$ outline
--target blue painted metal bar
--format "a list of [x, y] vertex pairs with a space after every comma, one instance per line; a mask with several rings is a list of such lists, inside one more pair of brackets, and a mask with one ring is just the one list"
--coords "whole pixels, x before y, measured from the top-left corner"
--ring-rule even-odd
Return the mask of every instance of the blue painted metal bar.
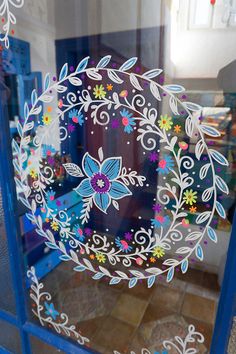
[[[0, 83], [0, 92], [1, 96], [0, 105], [0, 169], [0, 184], [2, 187], [2, 199], [4, 211], [5, 222], [5, 226], [7, 237], [8, 250], [10, 262], [10, 266], [13, 284], [13, 288], [16, 305], [16, 312], [19, 322], [22, 326], [26, 321], [26, 310], [24, 292], [23, 279], [24, 279], [22, 270], [23, 266], [22, 262], [23, 258], [21, 241], [20, 237], [18, 216], [16, 214], [17, 207], [16, 204], [16, 195], [13, 178], [14, 174], [12, 162], [12, 152], [10, 134], [9, 123], [6, 104], [6, 94], [4, 86]], [[22, 349], [23, 353], [31, 353], [28, 335], [23, 330], [21, 326], [19, 329], [22, 342]], [[4, 75], [0, 72], [0, 76]]]
[[231, 329], [233, 317], [236, 313], [236, 259], [235, 255], [236, 249], [236, 213], [235, 211], [233, 222], [230, 241], [229, 246], [223, 281], [221, 294], [217, 314], [215, 324], [214, 332], [211, 347], [211, 354], [222, 354], [227, 353], [227, 347]]
[[15, 354], [5, 349], [4, 347], [0, 346], [0, 353], [3, 354]]
[[24, 330], [30, 334], [35, 336], [40, 339], [46, 343], [66, 352], [66, 353], [83, 354], [90, 354], [95, 353], [93, 354], [99, 353], [90, 349], [91, 348], [83, 347], [78, 344], [74, 344], [73, 342], [68, 340], [68, 337], [66, 338], [58, 335], [38, 325], [28, 322], [23, 326]]
[[15, 326], [19, 327], [20, 325], [17, 318], [8, 312], [0, 309], [0, 319], [6, 321]]

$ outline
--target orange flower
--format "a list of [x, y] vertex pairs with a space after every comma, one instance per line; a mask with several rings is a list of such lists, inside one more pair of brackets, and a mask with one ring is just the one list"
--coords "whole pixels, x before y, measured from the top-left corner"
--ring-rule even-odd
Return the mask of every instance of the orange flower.
[[111, 84], [107, 84], [107, 90], [110, 91], [113, 89], [113, 85]]
[[156, 261], [157, 260], [153, 257], [150, 257], [150, 262], [155, 263]]
[[96, 257], [92, 254], [88, 257], [90, 257], [90, 259], [94, 260], [95, 258]]
[[174, 132], [176, 133], [180, 133], [181, 131], [181, 126], [179, 125], [175, 125], [174, 128]]
[[196, 213], [197, 209], [197, 207], [191, 206], [189, 209], [191, 213]]

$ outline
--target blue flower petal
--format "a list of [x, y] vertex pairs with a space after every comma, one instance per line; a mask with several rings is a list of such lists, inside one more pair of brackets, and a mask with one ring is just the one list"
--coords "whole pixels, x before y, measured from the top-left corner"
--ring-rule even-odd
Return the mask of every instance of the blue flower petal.
[[83, 159], [82, 164], [84, 171], [88, 177], [90, 177], [94, 175], [96, 173], [100, 172], [100, 165], [98, 161], [90, 156], [88, 152], [84, 155]]
[[130, 190], [122, 183], [117, 181], [113, 181], [111, 185], [111, 187], [109, 193], [111, 197], [111, 198], [116, 199], [120, 199], [124, 197], [132, 194]]
[[106, 213], [106, 211], [109, 206], [111, 202], [111, 199], [108, 193], [96, 193], [94, 197], [94, 201], [97, 207], [102, 211]]
[[113, 180], [117, 178], [120, 173], [121, 165], [121, 159], [120, 157], [118, 158], [109, 158], [104, 161], [101, 167], [101, 173], [105, 174], [108, 178], [109, 180]]
[[91, 179], [87, 178], [83, 180], [79, 185], [79, 186], [74, 189], [77, 193], [83, 197], [90, 197], [94, 192], [94, 191], [91, 185], [90, 180]]

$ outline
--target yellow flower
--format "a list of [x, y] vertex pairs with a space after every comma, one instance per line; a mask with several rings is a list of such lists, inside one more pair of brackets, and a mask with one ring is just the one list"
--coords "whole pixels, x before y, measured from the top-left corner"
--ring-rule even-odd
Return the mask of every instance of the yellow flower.
[[181, 126], [179, 125], [175, 125], [174, 128], [174, 132], [176, 133], [180, 133], [181, 131]]
[[56, 221], [52, 221], [50, 225], [51, 227], [54, 231], [58, 231], [59, 227], [58, 223]]
[[45, 125], [49, 125], [50, 124], [52, 120], [51, 115], [47, 114], [44, 114], [42, 118], [42, 120]]
[[95, 97], [95, 98], [99, 98], [100, 99], [105, 98], [106, 92], [104, 90], [104, 86], [102, 85], [98, 86], [100, 85], [96, 85], [93, 91], [93, 93]]
[[165, 253], [164, 249], [159, 246], [158, 246], [154, 248], [153, 252], [153, 256], [158, 257], [156, 258], [160, 258], [164, 256], [165, 254]]
[[150, 257], [150, 262], [155, 263], [156, 261], [157, 260], [153, 257]]
[[37, 177], [37, 173], [35, 169], [33, 168], [31, 168], [30, 171], [30, 176], [35, 179]]
[[188, 204], [192, 206], [194, 202], [195, 203], [196, 203], [197, 197], [197, 192], [192, 190], [191, 188], [190, 190], [186, 190], [184, 193], [184, 196], [183, 200], [184, 200], [186, 204]]
[[196, 213], [197, 207], [191, 206], [189, 209], [191, 213]]
[[96, 255], [96, 259], [97, 259], [99, 263], [105, 263], [105, 259], [106, 259], [104, 254], [98, 253]]
[[167, 131], [170, 130], [172, 125], [173, 125], [172, 118], [167, 116], [167, 115], [162, 116], [161, 114], [160, 119], [159, 121], [158, 119], [159, 126], [162, 130], [163, 129]]
[[107, 84], [107, 90], [110, 91], [113, 89], [113, 85], [111, 84]]

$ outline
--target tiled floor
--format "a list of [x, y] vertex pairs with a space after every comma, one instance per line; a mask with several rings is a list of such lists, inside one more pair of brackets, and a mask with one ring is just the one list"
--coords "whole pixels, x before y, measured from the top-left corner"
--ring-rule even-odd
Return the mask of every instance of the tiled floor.
[[[75, 323], [80, 332], [90, 339], [90, 347], [103, 354], [113, 353], [114, 349], [122, 353], [128, 353], [132, 350], [139, 354], [142, 348], [147, 348], [154, 352], [162, 349], [162, 340], [173, 338], [176, 334], [184, 338], [189, 324], [193, 324], [205, 337], [205, 345], [199, 344], [198, 348], [199, 353], [203, 354], [209, 351], [219, 293], [219, 288], [216, 275], [203, 272], [199, 270], [190, 269], [186, 276], [178, 275], [169, 285], [164, 281], [148, 289], [145, 283], [140, 283], [130, 290], [125, 283], [110, 287], [106, 279], [95, 281], [87, 274], [72, 272], [60, 265], [57, 269], [53, 271], [54, 275], [49, 274], [48, 278], [53, 277], [54, 286], [53, 299], [57, 309], [68, 314], [71, 323]], [[174, 348], [169, 354], [175, 354]], [[58, 285], [54, 287], [56, 278]]]

